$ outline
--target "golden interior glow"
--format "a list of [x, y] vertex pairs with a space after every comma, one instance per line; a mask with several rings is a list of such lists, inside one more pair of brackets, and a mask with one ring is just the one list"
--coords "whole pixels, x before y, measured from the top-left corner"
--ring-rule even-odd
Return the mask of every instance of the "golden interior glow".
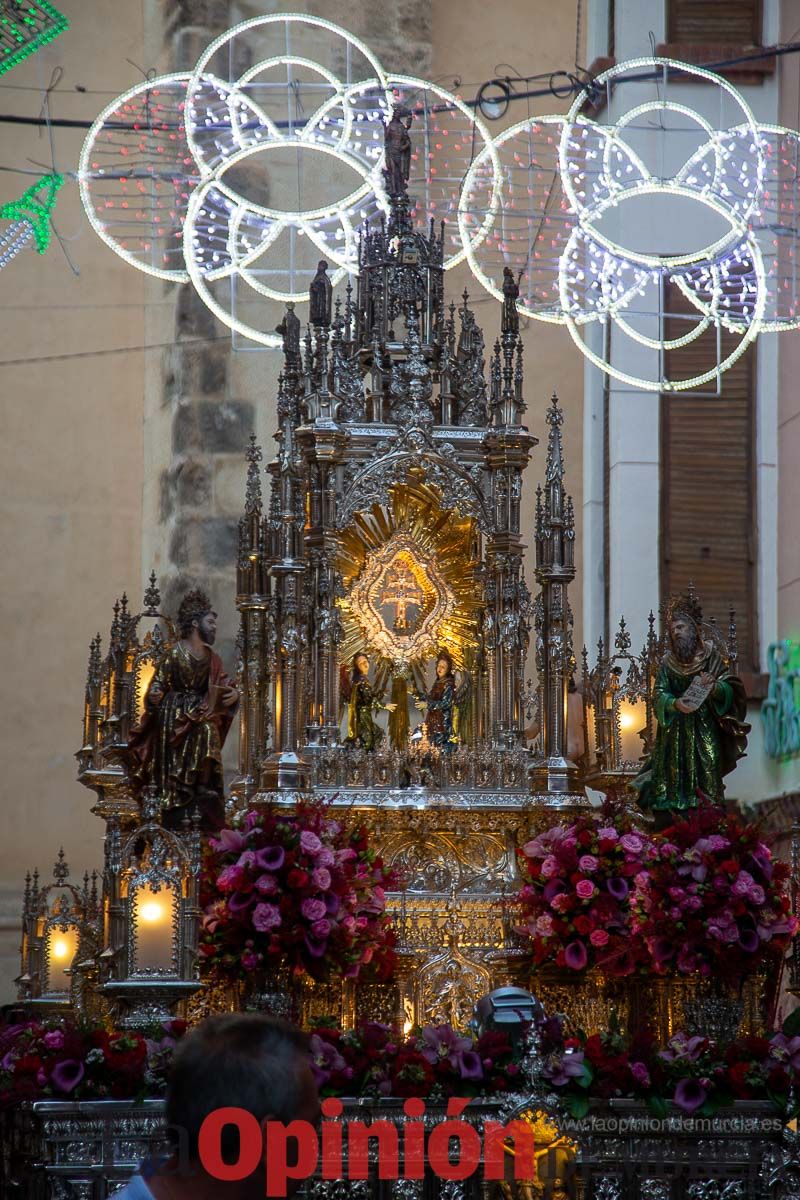
[[78, 948], [78, 930], [73, 926], [63, 929], [56, 926], [50, 928], [47, 937], [47, 991], [52, 992], [64, 992], [70, 989], [70, 979], [69, 970]]
[[174, 917], [177, 900], [172, 888], [165, 886], [158, 889], [152, 889], [148, 883], [136, 888], [134, 903], [135, 945], [135, 961], [137, 969], [145, 968], [166, 970], [173, 966]]
[[644, 701], [640, 700], [635, 703], [628, 700], [621, 700], [618, 709], [620, 736], [620, 754], [623, 762], [638, 762], [643, 754], [643, 743], [639, 735], [646, 722], [646, 710]]
[[[478, 639], [477, 632], [480, 602], [475, 572], [479, 547], [474, 521], [442, 507], [439, 490], [422, 480], [393, 486], [389, 506], [373, 505], [369, 510], [355, 515], [353, 524], [343, 533], [337, 562], [347, 595], [339, 602], [342, 612], [344, 636], [341, 649], [343, 661], [350, 662], [354, 654], [363, 650], [379, 659], [379, 674], [397, 663], [410, 668], [415, 675], [419, 672], [421, 685], [424, 665], [442, 646], [448, 649], [458, 670], [469, 669]], [[403, 614], [396, 610], [387, 621], [379, 606], [389, 604], [399, 574], [415, 583], [413, 590], [422, 594], [417, 617], [404, 628]]]
[[161, 920], [163, 916], [163, 907], [159, 904], [155, 902], [148, 902], [140, 905], [138, 911], [139, 919], [144, 922], [151, 923]]
[[136, 691], [137, 707], [137, 716], [140, 720], [144, 712], [144, 701], [149, 687], [155, 673], [155, 664], [151, 661], [146, 661], [140, 664]]

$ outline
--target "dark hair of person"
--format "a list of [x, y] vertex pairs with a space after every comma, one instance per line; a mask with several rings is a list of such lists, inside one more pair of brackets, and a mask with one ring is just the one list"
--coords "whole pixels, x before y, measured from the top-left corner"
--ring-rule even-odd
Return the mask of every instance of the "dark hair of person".
[[[244, 1108], [262, 1122], [267, 1116], [286, 1123], [298, 1117], [307, 1085], [308, 1043], [307, 1036], [286, 1022], [258, 1013], [213, 1015], [189, 1033], [176, 1052], [168, 1083], [166, 1099], [166, 1120], [174, 1145], [182, 1141], [190, 1156], [196, 1159], [199, 1133], [205, 1118], [218, 1108], [229, 1107]], [[235, 1127], [226, 1127], [222, 1134], [221, 1150], [226, 1161], [236, 1160], [239, 1136]]]

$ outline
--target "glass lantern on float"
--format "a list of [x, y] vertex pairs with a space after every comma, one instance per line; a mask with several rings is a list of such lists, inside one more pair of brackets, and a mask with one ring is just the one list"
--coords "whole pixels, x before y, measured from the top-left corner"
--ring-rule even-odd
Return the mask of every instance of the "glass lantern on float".
[[151, 788], [143, 803], [143, 824], [122, 836], [119, 819], [110, 818], [106, 846], [105, 947], [101, 953], [103, 995], [113, 1004], [118, 1025], [134, 1028], [171, 1019], [179, 1005], [204, 986], [199, 981], [198, 951], [200, 846], [199, 818], [186, 822], [181, 833], [166, 831], [160, 823], [161, 801]]
[[176, 632], [170, 619], [160, 612], [161, 599], [155, 573], [151, 573], [141, 613], [130, 613], [126, 594], [114, 604], [107, 654], [103, 656], [99, 632], [90, 644], [85, 696], [83, 742], [78, 754], [78, 780], [98, 794], [93, 812], [106, 820], [117, 816], [128, 829], [139, 820], [139, 807], [128, 778], [126, 763], [130, 730], [142, 716], [145, 695], [165, 646], [176, 639]]
[[54, 867], [52, 883], [40, 888], [38, 870], [26, 876], [22, 920], [21, 972], [16, 981], [19, 999], [26, 1007], [53, 1010], [71, 1009], [74, 1005], [75, 980], [73, 976], [73, 964], [83, 957], [96, 932], [99, 911], [96, 874], [84, 876], [83, 890], [69, 882], [69, 870], [62, 847]]
[[607, 654], [602, 638], [599, 642], [596, 664], [590, 668], [587, 651], [583, 650], [583, 693], [586, 767], [585, 781], [588, 786], [607, 793], [614, 792], [621, 799], [642, 767], [642, 761], [650, 752], [655, 729], [651, 698], [660, 656], [660, 643], [655, 631], [655, 617], [650, 613], [647, 642], [638, 657], [631, 653], [631, 639], [623, 617], [615, 638], [613, 654]]

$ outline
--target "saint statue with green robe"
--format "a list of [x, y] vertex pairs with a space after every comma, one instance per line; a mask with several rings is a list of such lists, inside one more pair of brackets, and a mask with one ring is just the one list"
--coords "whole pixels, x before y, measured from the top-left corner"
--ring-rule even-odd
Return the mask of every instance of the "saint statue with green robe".
[[730, 672], [725, 656], [712, 640], [704, 640], [702, 612], [695, 595], [672, 599], [667, 612], [668, 647], [656, 677], [652, 699], [657, 729], [651, 756], [634, 782], [642, 807], [656, 811], [683, 811], [699, 806], [700, 793], [718, 804], [724, 800], [724, 779], [744, 754], [750, 725], [745, 724], [746, 698], [743, 682]]

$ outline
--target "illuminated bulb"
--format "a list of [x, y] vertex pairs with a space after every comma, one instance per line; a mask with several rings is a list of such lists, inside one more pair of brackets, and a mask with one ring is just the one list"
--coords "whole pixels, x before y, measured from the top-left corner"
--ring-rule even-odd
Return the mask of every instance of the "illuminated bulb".
[[68, 942], [62, 938], [60, 938], [53, 941], [51, 953], [53, 958], [59, 960], [63, 960], [67, 958], [70, 948]]
[[154, 901], [148, 901], [141, 905], [138, 910], [138, 915], [140, 920], [147, 923], [156, 923], [163, 918], [163, 909], [162, 905]]

